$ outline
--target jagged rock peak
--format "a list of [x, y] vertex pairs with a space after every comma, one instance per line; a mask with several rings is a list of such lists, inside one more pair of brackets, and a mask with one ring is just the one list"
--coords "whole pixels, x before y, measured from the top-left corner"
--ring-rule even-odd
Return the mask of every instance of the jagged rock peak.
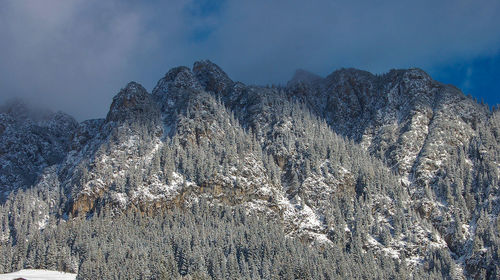
[[393, 69], [388, 72], [385, 76], [394, 77], [400, 77], [406, 80], [414, 79], [423, 80], [432, 80], [432, 79], [428, 73], [427, 73], [423, 70], [419, 68], [410, 68], [408, 69]]
[[171, 69], [167, 72], [163, 78], [159, 80], [156, 86], [153, 91], [153, 94], [161, 94], [169, 92], [172, 88], [183, 89], [196, 89], [201, 90], [202, 88], [200, 84], [191, 71], [188, 67], [183, 66], [179, 66]]
[[234, 83], [222, 69], [217, 65], [208, 60], [202, 60], [194, 63], [193, 68], [193, 72], [197, 79], [207, 92], [213, 92], [219, 94], [226, 94], [233, 85]]
[[69, 136], [80, 124], [70, 115], [59, 111], [51, 114], [49, 119], [39, 122], [40, 125], [46, 127], [50, 130], [52, 134], [57, 135], [64, 135]]
[[131, 82], [115, 96], [112, 103], [106, 119], [108, 121], [119, 121], [134, 118], [145, 113], [150, 111], [154, 106], [153, 102], [150, 95], [144, 87], [138, 83], [134, 82]]
[[367, 71], [354, 68], [342, 68], [335, 71], [326, 77], [326, 80], [330, 81], [335, 80], [369, 80], [374, 78], [376, 76], [371, 73]]
[[164, 113], [174, 114], [179, 108], [184, 106], [191, 94], [196, 94], [202, 91], [203, 89], [191, 70], [187, 67], [183, 66], [179, 66], [171, 69], [167, 72], [163, 78], [159, 80], [152, 93], [154, 99], [159, 106], [161, 111]]
[[147, 91], [143, 86], [138, 83], [134, 82], [129, 82], [126, 87], [119, 92], [113, 99], [112, 108], [118, 106], [125, 107], [129, 107], [135, 105], [141, 100], [146, 99], [149, 95]]

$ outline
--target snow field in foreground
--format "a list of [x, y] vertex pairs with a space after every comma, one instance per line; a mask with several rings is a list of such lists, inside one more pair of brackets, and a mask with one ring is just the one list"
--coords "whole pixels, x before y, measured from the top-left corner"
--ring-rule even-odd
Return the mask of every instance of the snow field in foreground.
[[10, 280], [18, 278], [24, 278], [28, 280], [72, 280], [76, 279], [76, 274], [60, 272], [56, 271], [44, 270], [30, 269], [21, 270], [16, 272], [4, 274], [0, 274], [0, 280]]

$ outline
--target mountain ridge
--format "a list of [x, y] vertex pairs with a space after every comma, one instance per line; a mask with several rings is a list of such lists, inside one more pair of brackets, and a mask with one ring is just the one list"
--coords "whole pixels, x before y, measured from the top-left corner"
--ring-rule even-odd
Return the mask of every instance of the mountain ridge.
[[[0, 117], [0, 162], [4, 168], [0, 182], [4, 201], [11, 191], [39, 185], [62, 190], [62, 195], [49, 207], [60, 214], [47, 214], [50, 218], [89, 216], [109, 208], [121, 211], [133, 209], [153, 215], [175, 205], [190, 205], [201, 198], [216, 204], [242, 207], [250, 215], [261, 215], [282, 224], [286, 235], [323, 246], [338, 246], [347, 250], [354, 246], [399, 260], [417, 270], [429, 263], [428, 255], [438, 251], [450, 255], [454, 275], [469, 277], [499, 273], [496, 258], [498, 243], [498, 212], [500, 153], [499, 113], [475, 102], [453, 87], [435, 81], [421, 69], [393, 70], [380, 76], [356, 69], [340, 69], [324, 78], [299, 71], [285, 87], [248, 86], [234, 81], [217, 65], [206, 60], [194, 63], [193, 68], [177, 67], [167, 72], [150, 94], [139, 84], [131, 82], [115, 96], [105, 119], [83, 121], [79, 124], [67, 115], [55, 114], [49, 122], [26, 121], [14, 122], [9, 110], [2, 110]], [[43, 150], [47, 143], [56, 143], [57, 152]], [[27, 166], [32, 177], [23, 178]], [[489, 225], [476, 226], [479, 220]], [[12, 147], [12, 142], [25, 144]], [[483, 269], [474, 264], [481, 262]]]

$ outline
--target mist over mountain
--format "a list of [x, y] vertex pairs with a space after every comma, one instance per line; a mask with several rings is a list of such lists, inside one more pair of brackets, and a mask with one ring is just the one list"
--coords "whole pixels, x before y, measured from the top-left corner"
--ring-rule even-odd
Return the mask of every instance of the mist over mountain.
[[500, 112], [468, 97], [455, 87], [437, 82], [421, 69], [393, 70], [380, 76], [352, 68], [336, 70], [325, 78], [299, 69], [286, 86], [253, 86], [234, 81], [217, 65], [209, 61], [198, 61], [190, 68], [182, 66], [169, 70], [150, 93], [138, 83], [130, 82], [113, 98], [106, 118], [77, 122], [71, 115], [35, 110], [16, 101], [0, 106], [0, 273], [26, 268], [54, 269], [78, 273], [78, 279], [167, 279], [185, 277], [193, 279], [368, 279], [498, 279], [500, 275]]

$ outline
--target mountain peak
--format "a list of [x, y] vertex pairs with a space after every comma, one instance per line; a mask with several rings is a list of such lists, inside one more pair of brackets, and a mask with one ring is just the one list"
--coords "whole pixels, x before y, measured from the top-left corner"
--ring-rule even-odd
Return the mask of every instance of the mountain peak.
[[129, 82], [126, 87], [119, 92], [114, 98], [107, 116], [106, 121], [117, 121], [124, 120], [136, 117], [146, 112], [150, 109], [153, 104], [150, 95], [144, 87], [138, 83], [134, 82]]
[[187, 67], [183, 66], [181, 66], [170, 69], [165, 75], [157, 84], [153, 91], [153, 95], [161, 94], [169, 92], [172, 88], [183, 89], [196, 89], [200, 90], [201, 88], [200, 84], [194, 76], [191, 70]]
[[366, 80], [375, 77], [373, 74], [367, 71], [354, 68], [342, 68], [335, 71], [326, 77], [327, 80], [347, 79]]
[[132, 94], [132, 95], [141, 94], [147, 93], [146, 89], [140, 84], [134, 81], [130, 81], [125, 88], [121, 93]]
[[427, 73], [423, 70], [419, 68], [410, 68], [406, 69], [392, 69], [386, 74], [385, 75], [393, 77], [395, 76], [399, 76], [404, 78], [405, 79], [421, 79], [432, 80], [432, 79], [428, 73]]
[[194, 63], [193, 68], [193, 72], [197, 79], [206, 91], [224, 95], [227, 94], [230, 88], [234, 83], [228, 76], [219, 66], [208, 60], [202, 60]]

